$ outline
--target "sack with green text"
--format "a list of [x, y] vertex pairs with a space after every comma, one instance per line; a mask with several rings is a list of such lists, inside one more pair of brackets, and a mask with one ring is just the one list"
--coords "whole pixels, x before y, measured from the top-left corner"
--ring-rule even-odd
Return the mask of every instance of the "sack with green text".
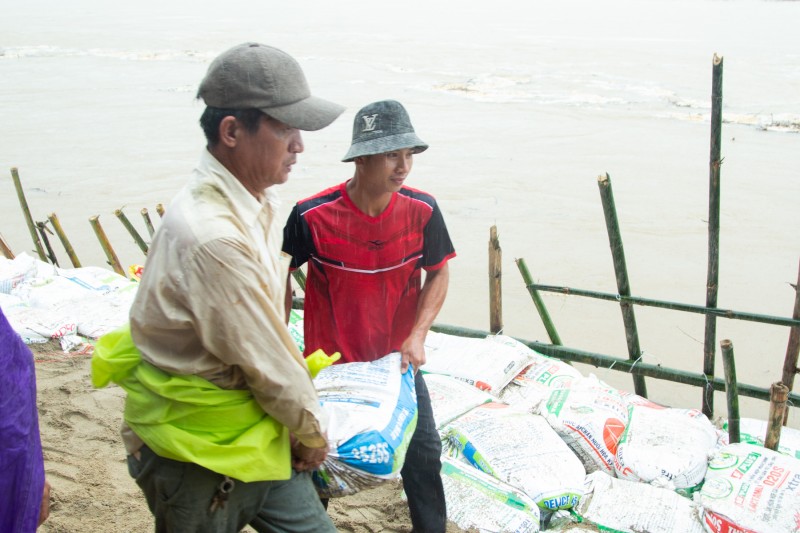
[[586, 472], [580, 461], [550, 426], [543, 417], [501, 403], [487, 403], [472, 410], [449, 423], [446, 430], [448, 449], [456, 451], [477, 468], [522, 491], [543, 510], [552, 511], [574, 507], [582, 494]]
[[327, 459], [312, 476], [319, 495], [326, 498], [349, 495], [397, 478], [402, 467], [409, 442], [416, 428], [417, 406], [413, 372], [400, 373], [400, 354], [395, 352], [375, 361], [338, 364], [321, 370], [314, 381], [322, 407], [329, 419], [328, 436], [330, 447]]

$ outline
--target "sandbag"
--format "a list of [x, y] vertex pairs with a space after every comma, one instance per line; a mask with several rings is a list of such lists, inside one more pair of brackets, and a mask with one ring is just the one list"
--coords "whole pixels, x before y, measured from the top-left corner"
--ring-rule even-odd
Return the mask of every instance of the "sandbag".
[[397, 478], [402, 467], [409, 442], [416, 428], [417, 408], [413, 372], [400, 372], [401, 355], [395, 352], [375, 361], [338, 364], [322, 369], [314, 380], [322, 408], [329, 418], [328, 435], [330, 449], [327, 459], [312, 476], [319, 495], [328, 498], [352, 494]]
[[422, 372], [448, 375], [489, 392], [497, 398], [502, 390], [519, 372], [533, 361], [534, 357], [531, 350], [523, 351], [494, 340], [492, 336], [482, 339], [461, 337], [433, 332], [429, 332], [425, 339], [426, 363], [422, 368]]
[[712, 533], [752, 532], [787, 533], [800, 531], [800, 460], [752, 444], [738, 443], [724, 446], [715, 451], [710, 460], [702, 489], [694, 494], [695, 501], [703, 507], [703, 519], [706, 530]]
[[495, 342], [502, 343], [523, 353], [528, 353], [531, 357], [531, 364], [524, 368], [502, 391], [499, 397], [504, 402], [532, 412], [537, 412], [539, 405], [549, 397], [552, 389], [570, 387], [573, 381], [582, 379], [582, 374], [570, 365], [564, 362], [551, 358], [532, 350], [520, 342], [512, 338], [498, 335], [492, 338]]
[[436, 374], [426, 374], [424, 377], [431, 401], [432, 408], [437, 429], [441, 429], [448, 423], [459, 416], [478, 406], [492, 401], [493, 397], [488, 393], [449, 376]]
[[598, 471], [586, 476], [585, 491], [574, 512], [584, 520], [597, 525], [600, 530], [616, 532], [680, 533], [700, 533], [704, 531], [700, 516], [700, 508], [688, 498], [682, 496], [671, 490], [642, 483], [613, 478], [604, 472]]
[[541, 415], [567, 444], [581, 461], [587, 473], [601, 471], [615, 476], [614, 462], [619, 442], [627, 424], [628, 414], [626, 403], [616, 389], [605, 384], [592, 375], [572, 382], [569, 388], [552, 389], [549, 397], [535, 408], [534, 413]]
[[519, 490], [477, 469], [466, 462], [442, 457], [442, 479], [447, 509], [447, 519], [458, 525], [462, 530], [475, 530], [502, 533], [534, 533], [539, 531], [540, 513], [538, 506], [527, 496]]
[[631, 406], [628, 410], [628, 423], [618, 444], [614, 465], [617, 477], [634, 481], [653, 482], [689, 493], [697, 488], [705, 474], [708, 456], [718, 443], [718, 433], [706, 416], [694, 409], [658, 408], [642, 406]]
[[551, 388], [558, 388], [569, 387], [573, 381], [581, 379], [583, 375], [576, 369], [568, 363], [547, 356], [533, 350], [517, 340], [507, 336], [498, 335], [489, 338], [493, 341], [504, 345], [530, 357], [532, 362], [515, 377], [514, 382], [520, 384], [533, 383]]
[[446, 431], [448, 447], [456, 450], [472, 464], [481, 470], [521, 490], [543, 510], [553, 510], [573, 507], [578, 501], [582, 492], [585, 470], [578, 459], [542, 417], [499, 403], [489, 403], [476, 408], [451, 422]]
[[[749, 418], [740, 418], [740, 442], [747, 443], [763, 447], [768, 425], [766, 421]], [[780, 442], [777, 450], [778, 452], [795, 458], [800, 460], [800, 430], [784, 426], [781, 429]], [[727, 433], [728, 429], [728, 422], [727, 420], [722, 423], [723, 430]]]

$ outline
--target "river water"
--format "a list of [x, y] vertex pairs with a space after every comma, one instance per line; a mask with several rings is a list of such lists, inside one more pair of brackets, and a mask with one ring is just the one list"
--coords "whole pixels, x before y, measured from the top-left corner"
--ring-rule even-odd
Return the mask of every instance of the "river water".
[[[598, 175], [610, 174], [623, 239], [632, 295], [700, 305], [705, 304], [712, 60], [715, 53], [724, 58], [719, 307], [786, 317], [791, 316], [798, 273], [800, 209], [800, 1], [736, 1], [594, 0], [463, 3], [411, 0], [396, 5], [358, 0], [337, 2], [193, 1], [109, 3], [97, 0], [50, 2], [32, 0], [3, 5], [0, 32], [0, 232], [17, 253], [32, 249], [8, 169], [18, 167], [34, 217], [39, 221], [55, 211], [83, 264], [102, 264], [105, 259], [87, 220], [97, 214], [125, 266], [145, 260], [112, 212], [120, 206], [144, 234], [139, 210], [168, 202], [185, 181], [204, 143], [197, 122], [203, 106], [193, 96], [210, 60], [222, 50], [249, 39], [274, 45], [299, 58], [314, 93], [348, 106], [344, 115], [326, 130], [305, 134], [306, 151], [280, 192], [286, 204], [350, 177], [352, 166], [339, 161], [348, 148], [353, 113], [369, 101], [394, 97], [407, 105], [418, 133], [432, 148], [418, 157], [408, 184], [429, 191], [439, 199], [459, 255], [451, 264], [451, 287], [440, 322], [488, 330], [488, 228], [497, 225], [503, 252], [504, 333], [531, 340], [548, 339], [513, 260], [523, 257], [537, 282], [616, 293], [616, 283], [597, 183]], [[621, 314], [617, 303], [544, 293], [544, 300], [565, 345], [627, 358]], [[704, 317], [637, 306], [636, 311], [644, 362], [701, 372]], [[764, 387], [779, 380], [789, 334], [787, 328], [720, 318], [717, 337], [733, 340], [740, 381]], [[700, 407], [700, 389], [648, 380], [650, 398], [670, 405]], [[632, 389], [629, 375], [578, 365], [619, 387]], [[743, 399], [743, 416], [767, 417], [767, 403]], [[725, 396], [716, 395], [716, 414], [725, 416]], [[790, 424], [800, 427], [800, 416], [793, 412]], [[719, 355], [716, 375], [724, 375]], [[64, 266], [67, 256], [55, 246]]]

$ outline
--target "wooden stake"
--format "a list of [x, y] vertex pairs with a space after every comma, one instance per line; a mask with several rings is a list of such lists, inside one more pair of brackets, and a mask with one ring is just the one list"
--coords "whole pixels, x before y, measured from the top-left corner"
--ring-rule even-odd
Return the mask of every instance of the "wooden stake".
[[502, 252], [499, 242], [497, 227], [493, 225], [490, 229], [489, 252], [489, 286], [490, 308], [490, 333], [498, 334], [503, 330], [502, 311]]
[[141, 214], [144, 220], [145, 225], [151, 238], [154, 236], [155, 231], [147, 209], [142, 207]]
[[534, 286], [532, 278], [524, 259], [520, 258], [516, 260], [520, 273], [543, 323], [552, 344], [557, 345], [562, 345], [562, 342], [545, 305], [538, 291]]
[[156, 206], [156, 211], [162, 219], [165, 213], [165, 209], [163, 205], [164, 204], [158, 203]]
[[132, 237], [140, 249], [146, 256], [148, 252], [148, 247], [138, 232], [133, 226], [127, 217], [123, 212], [122, 209], [116, 209], [114, 213]]
[[50, 262], [55, 266], [59, 266], [57, 259], [47, 237], [47, 232], [49, 231], [46, 226], [45, 222], [36, 222], [36, 225], [42, 242], [43, 242], [47, 252], [47, 257]]
[[[711, 130], [709, 176], [708, 262], [706, 294], [706, 307], [716, 307], [718, 298], [720, 217], [720, 167], [722, 162], [721, 155], [722, 97], [722, 88], [723, 58], [713, 55]], [[714, 378], [715, 368], [716, 318], [712, 315], [707, 315], [705, 322], [704, 355], [703, 373], [710, 379]], [[703, 392], [702, 403], [702, 411], [709, 418], [713, 418], [713, 389], [708, 385]]]
[[764, 447], [777, 451], [779, 445], [782, 427], [789, 394], [789, 389], [781, 382], [772, 383], [771, 389], [770, 406], [767, 432]]
[[[619, 296], [630, 296], [630, 288], [622, 240], [618, 222], [609, 174], [598, 176], [598, 184], [600, 192], [614, 265]], [[638, 333], [633, 306], [629, 303], [622, 301], [620, 303], [626, 335], [629, 357], [630, 361], [638, 361], [642, 354], [639, 342]], [[646, 384], [643, 376], [634, 373], [633, 379], [635, 394], [647, 398]]]
[[12, 167], [11, 170], [12, 179], [14, 182], [19, 201], [32, 239], [37, 253], [41, 261], [47, 262], [47, 258], [37, 233], [36, 227], [33, 221], [28, 204], [25, 197], [17, 167]]
[[56, 214], [55, 213], [51, 213], [48, 218], [52, 225], [55, 232], [58, 236], [70, 259], [72, 264], [75, 268], [79, 268], [82, 266], [73, 248], [64, 231]]
[[728, 423], [729, 443], [740, 443], [740, 422], [738, 392], [738, 385], [737, 381], [733, 346], [731, 340], [725, 339], [720, 342], [721, 350], [723, 360], [725, 379], [728, 414]]
[[[798, 365], [798, 360], [800, 353], [800, 327], [794, 325], [790, 330], [789, 339], [783, 367], [782, 382], [790, 391], [793, 390], [793, 386], [795, 375], [800, 372]], [[793, 287], [795, 291], [795, 300], [793, 314], [793, 319], [800, 319], [800, 269], [798, 275], [798, 282]], [[783, 424], [786, 425], [788, 421], [788, 408], [784, 417]]]
[[0, 250], [7, 259], [14, 259], [15, 255], [12, 251], [8, 244], [0, 233]]
[[108, 263], [116, 273], [122, 276], [127, 277], [125, 272], [122, 268], [120, 262], [109, 241], [99, 221], [99, 216], [98, 215], [90, 217], [89, 221], [108, 259]]

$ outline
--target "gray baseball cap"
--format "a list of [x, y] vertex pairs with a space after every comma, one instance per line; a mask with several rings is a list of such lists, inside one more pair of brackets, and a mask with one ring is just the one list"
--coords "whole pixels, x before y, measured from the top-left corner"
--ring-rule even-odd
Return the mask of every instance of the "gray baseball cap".
[[197, 97], [203, 99], [207, 106], [228, 109], [256, 109], [292, 127], [307, 131], [319, 130], [330, 124], [344, 111], [344, 107], [329, 101], [311, 95], [304, 73], [296, 60], [286, 53], [274, 47], [251, 42], [238, 45], [224, 52], [212, 61], [197, 93]]
[[416, 135], [408, 114], [403, 105], [394, 100], [384, 100], [369, 104], [358, 111], [354, 119], [351, 147], [342, 161], [346, 162], [353, 161], [356, 157], [378, 154], [406, 148], [414, 148], [416, 153], [426, 150], [429, 146]]

